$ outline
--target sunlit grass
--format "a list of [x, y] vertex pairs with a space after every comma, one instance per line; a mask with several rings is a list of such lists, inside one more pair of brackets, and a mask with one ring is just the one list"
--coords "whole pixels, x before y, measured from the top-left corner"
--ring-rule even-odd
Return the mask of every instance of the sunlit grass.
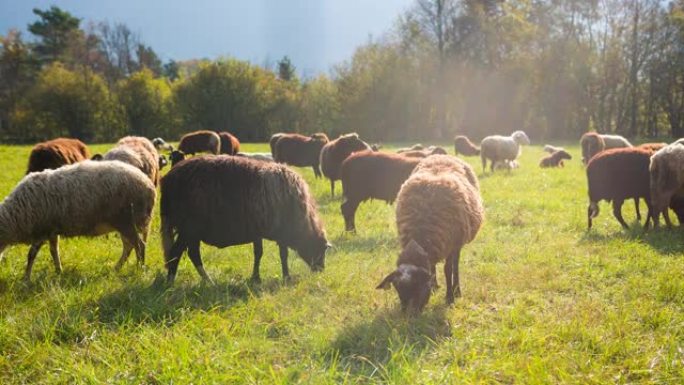
[[[314, 275], [298, 257], [289, 258], [293, 280], [282, 282], [277, 247], [266, 241], [261, 284], [251, 283], [252, 251], [249, 245], [224, 249], [202, 247], [205, 266], [217, 285], [203, 285], [187, 257], [182, 260], [175, 286], [165, 287], [157, 211], [148, 247], [148, 268], [141, 270], [131, 261], [119, 274], [112, 269], [120, 251], [119, 236], [62, 240], [63, 275], [56, 276], [46, 249], [38, 256], [31, 285], [21, 282], [28, 246], [14, 246], [0, 265], [0, 383], [73, 382], [153, 383], [478, 383], [681, 383], [684, 379], [684, 271], [682, 260], [684, 237], [680, 229], [642, 234], [630, 202], [622, 210], [633, 230], [623, 231], [604, 202], [591, 232], [586, 232], [586, 180], [577, 147], [569, 147], [574, 157], [564, 169], [540, 169], [541, 147], [525, 147], [520, 170], [482, 175], [479, 159], [469, 158], [480, 177], [487, 220], [476, 240], [465, 248], [461, 260], [462, 296], [452, 308], [444, 304], [444, 283], [421, 316], [408, 317], [400, 313], [395, 292], [373, 289], [393, 267], [398, 253], [393, 206], [377, 201], [362, 204], [357, 215], [358, 234], [346, 234], [339, 210], [340, 198], [330, 199], [328, 182], [314, 179], [311, 169], [299, 169], [315, 193], [330, 241], [336, 246], [327, 257], [325, 271]], [[0, 148], [0, 195], [5, 196], [23, 175], [30, 148], [4, 146]], [[267, 151], [267, 144], [247, 145], [245, 151]]]

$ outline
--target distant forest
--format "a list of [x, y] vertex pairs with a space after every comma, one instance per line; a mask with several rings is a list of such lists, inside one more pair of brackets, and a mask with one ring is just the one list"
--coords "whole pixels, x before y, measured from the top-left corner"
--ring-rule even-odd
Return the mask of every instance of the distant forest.
[[354, 130], [370, 141], [445, 140], [462, 133], [477, 139], [489, 134], [525, 130], [533, 140], [576, 139], [588, 129], [634, 137], [684, 137], [684, 0], [417, 0], [384, 35], [358, 47], [350, 59], [333, 67], [328, 74], [306, 79], [298, 78], [295, 65], [286, 56], [270, 69], [229, 57], [216, 60], [169, 61], [163, 64], [156, 52], [124, 24], [85, 21], [58, 7], [34, 10], [36, 20], [27, 26], [30, 39], [14, 28], [0, 36], [0, 140], [4, 143], [28, 143], [59, 136], [75, 137], [91, 142], [112, 141], [127, 134], [176, 139], [183, 133], [194, 129], [228, 130], [244, 141], [265, 141], [273, 132], [325, 132], [332, 136]]

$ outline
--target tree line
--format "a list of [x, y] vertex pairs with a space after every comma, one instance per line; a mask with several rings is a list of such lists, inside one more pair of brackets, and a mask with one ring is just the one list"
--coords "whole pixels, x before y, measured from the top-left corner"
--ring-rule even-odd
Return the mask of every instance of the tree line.
[[127, 134], [173, 138], [194, 129], [229, 130], [245, 141], [265, 141], [273, 132], [325, 132], [333, 136], [354, 130], [371, 141], [443, 140], [462, 133], [477, 139], [492, 133], [507, 133], [521, 129], [535, 139], [575, 139], [588, 130], [621, 134], [630, 137], [684, 137], [684, 0], [417, 0], [385, 34], [358, 47], [350, 59], [313, 78], [300, 79], [287, 56], [271, 68], [231, 58], [162, 62], [155, 51], [123, 23], [86, 22], [57, 7], [33, 10], [37, 19], [26, 28], [33, 37], [27, 41], [17, 29], [0, 36], [0, 140], [5, 143], [28, 143], [63, 135], [90, 141], [110, 141]]

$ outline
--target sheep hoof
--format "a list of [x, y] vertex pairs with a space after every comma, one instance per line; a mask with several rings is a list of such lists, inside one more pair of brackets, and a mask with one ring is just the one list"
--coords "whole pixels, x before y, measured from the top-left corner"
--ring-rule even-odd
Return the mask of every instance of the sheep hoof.
[[261, 283], [261, 279], [260, 276], [258, 276], [252, 275], [250, 278], [250, 282], [252, 283], [259, 284]]

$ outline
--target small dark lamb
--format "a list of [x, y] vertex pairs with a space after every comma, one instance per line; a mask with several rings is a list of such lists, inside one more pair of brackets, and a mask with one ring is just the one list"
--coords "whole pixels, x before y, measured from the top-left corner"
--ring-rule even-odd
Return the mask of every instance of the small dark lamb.
[[456, 155], [460, 154], [464, 156], [476, 156], [480, 155], [480, 149], [475, 144], [470, 141], [468, 137], [461, 135], [454, 137], [454, 149]]
[[541, 159], [539, 164], [541, 168], [556, 167], [563, 167], [564, 165], [563, 160], [571, 160], [572, 156], [564, 150], [559, 150]]

